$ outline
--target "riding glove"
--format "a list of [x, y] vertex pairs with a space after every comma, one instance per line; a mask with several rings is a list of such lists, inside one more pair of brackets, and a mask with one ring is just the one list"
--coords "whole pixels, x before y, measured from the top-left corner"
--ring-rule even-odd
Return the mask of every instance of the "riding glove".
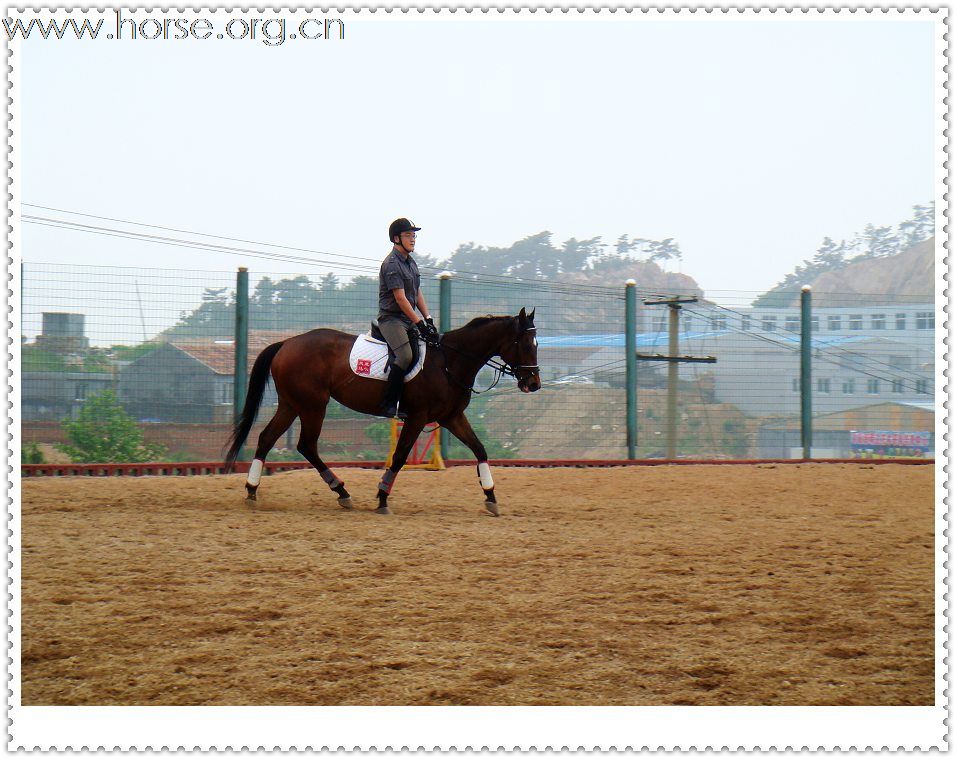
[[420, 320], [416, 325], [421, 336], [426, 342], [426, 343], [439, 340], [439, 333], [430, 317], [426, 320]]

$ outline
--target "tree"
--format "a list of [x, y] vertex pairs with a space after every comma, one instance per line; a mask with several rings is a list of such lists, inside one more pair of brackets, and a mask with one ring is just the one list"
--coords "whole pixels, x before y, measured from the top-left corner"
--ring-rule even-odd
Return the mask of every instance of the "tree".
[[111, 371], [112, 366], [109, 360], [108, 353], [104, 348], [89, 348], [83, 357], [83, 361], [81, 371], [86, 372], [98, 372], [103, 373]]
[[913, 218], [903, 222], [899, 225], [899, 235], [903, 248], [909, 247], [934, 235], [935, 231], [935, 201], [927, 205], [913, 205]]
[[333, 272], [329, 272], [323, 276], [320, 282], [320, 291], [324, 294], [336, 291], [339, 287], [339, 279]]
[[869, 223], [864, 229], [863, 236], [864, 250], [863, 257], [868, 258], [887, 257], [900, 251], [900, 241], [893, 232], [892, 227], [876, 227]]
[[619, 257], [626, 257], [634, 248], [639, 246], [641, 240], [631, 240], [627, 234], [622, 234], [617, 240], [615, 244], [615, 250]]
[[649, 260], [652, 261], [676, 259], [680, 259], [682, 255], [678, 244], [674, 242], [674, 238], [667, 238], [661, 241], [646, 241], [649, 255]]
[[589, 260], [599, 258], [603, 251], [603, 246], [600, 235], [593, 238], [582, 240], [572, 238], [565, 242], [557, 257], [559, 261], [562, 272], [587, 271]]
[[220, 288], [205, 288], [202, 297], [202, 303], [227, 303], [229, 299], [228, 290], [227, 286]]
[[76, 419], [63, 421], [62, 426], [70, 440], [71, 444], [57, 444], [57, 449], [69, 455], [73, 463], [130, 463], [159, 460], [168, 454], [164, 446], [145, 443], [140, 429], [119, 403], [115, 393], [108, 390], [89, 397], [82, 407]]
[[33, 345], [23, 345], [21, 356], [22, 364], [20, 369], [24, 372], [48, 372], [52, 371], [61, 372], [67, 371], [67, 366], [62, 356], [58, 354]]
[[251, 303], [256, 306], [265, 307], [271, 306], [274, 302], [276, 287], [275, 283], [269, 276], [264, 276], [257, 284], [251, 299]]
[[559, 263], [558, 252], [551, 244], [552, 233], [547, 230], [525, 238], [514, 243], [508, 251], [511, 264], [508, 268], [507, 273], [519, 277], [530, 279], [538, 277], [551, 277], [559, 273], [560, 267]]
[[813, 260], [818, 264], [832, 270], [842, 268], [844, 264], [845, 248], [845, 244], [842, 240], [838, 246], [830, 237], [825, 237]]
[[109, 354], [112, 358], [118, 361], [125, 361], [130, 362], [153, 351], [161, 347], [162, 343], [158, 342], [146, 342], [134, 345], [124, 345], [118, 344], [110, 346]]
[[504, 274], [510, 262], [505, 249], [477, 246], [473, 243], [462, 243], [455, 251], [448, 260], [447, 267], [466, 276], [472, 274], [483, 275], [487, 274], [496, 275]]
[[278, 281], [275, 286], [275, 299], [281, 308], [294, 308], [313, 305], [318, 302], [318, 291], [306, 275], [301, 275]]
[[438, 258], [429, 254], [423, 253], [416, 251], [414, 257], [418, 265], [420, 270], [432, 269], [437, 270], [444, 268]]

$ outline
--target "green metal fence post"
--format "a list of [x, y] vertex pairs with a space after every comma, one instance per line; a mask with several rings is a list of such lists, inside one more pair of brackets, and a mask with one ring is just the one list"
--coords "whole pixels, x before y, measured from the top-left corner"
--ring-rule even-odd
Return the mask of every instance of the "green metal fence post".
[[625, 341], [626, 363], [626, 418], [628, 459], [636, 459], [637, 431], [637, 381], [636, 372], [637, 368], [636, 347], [636, 281], [631, 279], [626, 281], [625, 298]]
[[[451, 285], [452, 272], [444, 271], [437, 275], [439, 282], [439, 332], [444, 333], [451, 330]], [[443, 459], [447, 459], [449, 454], [449, 431], [441, 427], [439, 434], [440, 446], [440, 453]]]
[[236, 302], [234, 348], [234, 420], [238, 421], [245, 402], [248, 368], [248, 307], [249, 281], [247, 267], [239, 267], [236, 282]]
[[812, 458], [812, 371], [811, 367], [812, 353], [811, 312], [811, 289], [810, 285], [804, 285], [801, 290], [801, 299], [800, 378], [801, 430], [802, 458], [807, 459]]

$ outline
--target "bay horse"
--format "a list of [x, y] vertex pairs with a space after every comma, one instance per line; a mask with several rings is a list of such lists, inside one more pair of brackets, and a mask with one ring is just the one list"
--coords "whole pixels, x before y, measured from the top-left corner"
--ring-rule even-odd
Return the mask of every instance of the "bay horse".
[[[348, 360], [356, 336], [323, 327], [271, 345], [263, 350], [254, 362], [244, 406], [232, 432], [225, 464], [231, 468], [254, 423], [271, 372], [279, 402], [273, 418], [261, 432], [246, 484], [247, 500], [255, 501], [265, 458], [281, 435], [299, 418], [300, 432], [297, 448], [338, 496], [338, 504], [349, 510], [353, 504], [344, 484], [320, 458], [317, 446], [330, 397], [356, 412], [377, 416], [387, 383], [354, 374]], [[438, 343], [428, 347], [422, 371], [405, 385], [401, 407], [407, 414], [391, 463], [378, 484], [378, 514], [388, 514], [388, 496], [417, 438], [427, 423], [435, 421], [453, 433], [475, 455], [487, 512], [496, 517], [499, 513], [486, 449], [476, 435], [464, 413], [469, 404], [478, 372], [496, 357], [504, 363], [494, 368], [516, 378], [519, 389], [527, 394], [541, 389], [533, 311], [527, 314], [523, 307], [517, 316], [487, 316], [475, 318], [462, 327], [442, 334]]]

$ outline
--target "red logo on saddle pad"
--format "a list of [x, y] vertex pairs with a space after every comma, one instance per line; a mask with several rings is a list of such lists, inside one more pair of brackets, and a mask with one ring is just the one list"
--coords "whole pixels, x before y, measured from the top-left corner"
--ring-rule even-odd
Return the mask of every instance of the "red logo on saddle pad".
[[357, 374], [370, 375], [372, 363], [370, 359], [358, 359], [356, 369]]

